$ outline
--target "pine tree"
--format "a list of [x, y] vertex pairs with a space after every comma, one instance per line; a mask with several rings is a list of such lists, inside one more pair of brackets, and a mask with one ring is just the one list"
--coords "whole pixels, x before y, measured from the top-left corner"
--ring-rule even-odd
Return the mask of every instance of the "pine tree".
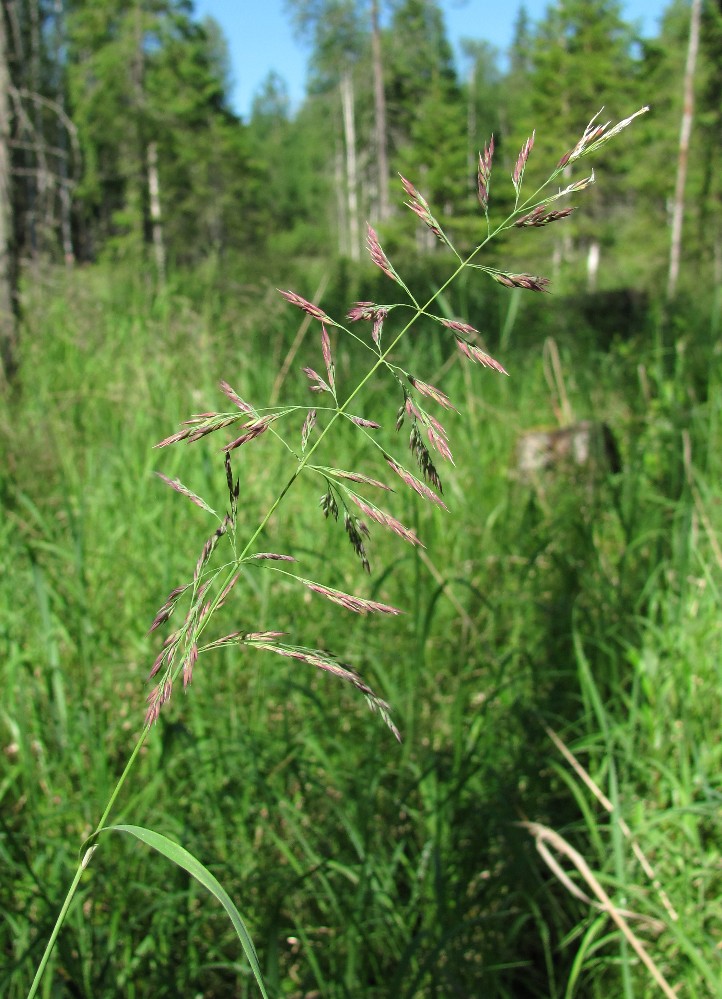
[[85, 173], [78, 192], [78, 212], [85, 256], [95, 256], [102, 248], [133, 259], [142, 259], [152, 246], [159, 269], [166, 255], [187, 263], [208, 251], [240, 243], [249, 236], [245, 218], [244, 176], [249, 168], [246, 131], [227, 105], [228, 62], [218, 29], [211, 21], [202, 26], [190, 20], [191, 5], [180, 0], [73, 0], [70, 7], [68, 73], [71, 105], [83, 146]]

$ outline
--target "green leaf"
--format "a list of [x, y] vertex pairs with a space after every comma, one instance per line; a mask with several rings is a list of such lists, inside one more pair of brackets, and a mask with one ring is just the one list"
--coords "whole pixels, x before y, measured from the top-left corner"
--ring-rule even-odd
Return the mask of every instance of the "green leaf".
[[230, 897], [216, 878], [200, 861], [184, 848], [163, 835], [146, 828], [134, 825], [119, 824], [107, 827], [101, 831], [116, 831], [130, 834], [168, 859], [189, 873], [219, 901], [228, 914], [245, 953], [264, 999], [268, 999], [257, 955], [251, 938], [241, 915]]

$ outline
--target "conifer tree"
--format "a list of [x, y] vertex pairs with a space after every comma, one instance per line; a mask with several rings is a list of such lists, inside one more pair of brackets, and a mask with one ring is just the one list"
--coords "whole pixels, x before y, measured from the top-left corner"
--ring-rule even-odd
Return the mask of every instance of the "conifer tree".
[[[526, 88], [529, 106], [525, 120], [533, 120], [536, 127], [536, 145], [539, 160], [546, 161], [566, 136], [575, 134], [588, 123], [592, 113], [600, 111], [600, 125], [611, 118], [623, 118], [637, 102], [638, 63], [634, 55], [633, 30], [622, 20], [620, 4], [614, 0], [557, 0], [536, 28], [529, 50], [529, 74]], [[553, 258], [558, 266], [563, 257], [570, 259], [586, 257], [587, 287], [592, 291], [596, 287], [603, 247], [613, 245], [618, 228], [627, 210], [621, 198], [619, 181], [630, 170], [631, 162], [623, 142], [599, 158], [599, 167], [608, 179], [603, 191], [592, 189], [584, 217], [572, 219], [562, 235], [557, 232]], [[515, 124], [513, 147], [523, 141], [525, 137]]]
[[[440, 206], [449, 215], [456, 215], [468, 198], [467, 172], [467, 114], [440, 8], [434, 0], [403, 0], [395, 7], [388, 34], [388, 109], [389, 131], [394, 170], [418, 178], [428, 200]], [[434, 235], [427, 230], [422, 236], [427, 249], [435, 248]]]

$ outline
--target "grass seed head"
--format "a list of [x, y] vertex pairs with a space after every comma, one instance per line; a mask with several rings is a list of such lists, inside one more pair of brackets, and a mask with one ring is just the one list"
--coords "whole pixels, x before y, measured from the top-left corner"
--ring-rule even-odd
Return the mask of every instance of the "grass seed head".
[[541, 227], [569, 216], [573, 213], [575, 207], [570, 207], [563, 209], [546, 212], [546, 206], [542, 204], [537, 206], [533, 211], [517, 219], [513, 224], [517, 227]]
[[381, 247], [376, 232], [371, 225], [367, 223], [367, 246], [373, 263], [377, 266], [392, 280], [398, 283], [399, 278]]
[[525, 273], [516, 274], [516, 273], [489, 270], [487, 271], [494, 280], [506, 287], [511, 288], [518, 288], [542, 293], [547, 291], [550, 282], [548, 278]]
[[312, 317], [330, 324], [335, 325], [332, 319], [319, 307], [310, 302], [294, 292], [287, 290], [278, 289], [280, 293], [290, 304], [294, 305]]
[[483, 153], [479, 152], [479, 157], [477, 181], [477, 191], [479, 202], [483, 211], [488, 213], [489, 193], [490, 179], [494, 149], [494, 139], [492, 134], [489, 142], [484, 149]]
[[354, 551], [361, 561], [363, 570], [370, 574], [370, 565], [364, 543], [364, 536], [368, 538], [370, 533], [366, 524], [346, 511], [344, 514], [344, 526], [348, 537]]
[[535, 130], [532, 134], [526, 141], [522, 147], [518, 156], [512, 177], [514, 187], [517, 193], [519, 192], [523, 179], [524, 170], [535, 140]]
[[431, 213], [428, 203], [412, 184], [407, 179], [400, 175], [404, 189], [410, 200], [406, 204], [429, 229], [443, 242], [448, 242], [440, 226]]

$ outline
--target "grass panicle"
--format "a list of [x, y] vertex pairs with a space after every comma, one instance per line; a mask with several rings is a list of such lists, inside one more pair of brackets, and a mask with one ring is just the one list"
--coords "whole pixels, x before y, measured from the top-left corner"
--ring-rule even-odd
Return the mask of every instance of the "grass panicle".
[[[207, 654], [224, 652], [234, 664], [245, 665], [247, 650], [273, 654], [338, 678], [362, 694], [396, 739], [401, 738], [388, 701], [378, 695], [345, 656], [309, 643], [280, 640], [288, 634], [284, 622], [248, 621], [247, 592], [270, 592], [269, 587], [293, 582], [353, 616], [396, 617], [402, 610], [379, 596], [388, 582], [387, 574], [374, 586], [373, 596], [361, 596], [279, 566], [308, 556], [306, 538], [290, 539], [291, 555], [263, 551], [278, 524], [277, 514], [302, 479], [323, 477], [325, 489], [320, 508], [331, 532], [343, 510], [343, 531], [364, 572], [371, 572], [367, 549], [375, 524], [414, 547], [416, 564], [427, 558], [414, 515], [413, 529], [396, 516], [395, 504], [402, 503], [406, 520], [413, 494], [446, 512], [441, 480], [428, 447], [453, 465], [449, 431], [425, 405], [436, 405], [451, 417], [458, 411], [447, 393], [422, 375], [412, 374], [395, 362], [407, 333], [413, 328], [419, 341], [425, 329], [442, 327], [453, 354], [487, 368], [490, 374], [508, 374], [504, 367], [476, 343], [482, 336], [470, 323], [433, 314], [444, 309], [445, 294], [463, 274], [485, 275], [506, 288], [545, 292], [550, 284], [546, 277], [494, 267], [478, 262], [489, 243], [507, 231], [535, 229], [567, 217], [572, 209], [546, 210], [559, 197], [584, 190], [594, 177], [570, 184], [563, 192], [551, 190], [562, 170], [600, 147], [634, 120], [641, 111], [612, 127], [591, 123], [542, 186], [524, 199], [522, 193], [525, 167], [534, 143], [534, 132], [521, 149], [512, 177], [516, 198], [511, 214], [494, 222], [490, 185], [494, 152], [493, 137], [478, 156], [477, 195], [488, 233], [466, 256], [458, 252], [414, 183], [401, 177], [407, 208], [451, 250], [452, 268], [446, 280], [425, 303], [417, 300], [384, 250], [374, 227], [367, 225], [367, 246], [371, 261], [402, 291], [405, 300], [384, 305], [359, 300], [347, 314], [347, 321], [372, 323], [367, 340], [293, 290], [279, 291], [288, 304], [304, 312], [307, 321], [320, 323], [320, 351], [325, 377], [310, 366], [303, 367], [311, 391], [319, 395], [319, 405], [310, 408], [307, 402], [265, 408], [246, 401], [223, 379], [219, 389], [236, 409], [231, 413], [205, 411], [190, 417], [179, 430], [154, 446], [163, 449], [217, 435], [216, 453], [222, 454], [230, 509], [220, 518], [199, 491], [164, 473], [158, 473], [163, 482], [206, 514], [220, 520], [193, 563], [191, 578], [174, 586], [154, 616], [150, 630], [154, 637], [186, 605], [183, 622], [166, 636], [153, 665], [143, 730], [92, 835], [107, 827], [109, 816], [151, 731], [170, 702], [176, 680], [199, 687]], [[253, 482], [234, 478], [230, 455], [246, 444], [244, 455], [254, 448], [277, 446], [286, 465], [256, 524], [250, 513]], [[387, 483], [364, 471], [343, 471], [323, 462], [326, 452], [334, 453], [334, 435], [350, 427], [357, 439], [356, 450], [409, 487], [397, 494]], [[373, 408], [385, 378], [401, 396], [396, 431], [409, 421], [408, 447], [422, 475], [421, 480], [408, 471]], [[438, 797], [433, 768], [402, 792], [407, 801], [402, 813], [420, 812]], [[89, 861], [88, 853], [73, 881], [38, 968], [29, 996], [35, 996], [62, 924]], [[368, 361], [367, 368], [349, 370], [334, 361], [328, 328], [349, 341]], [[430, 842], [416, 862], [414, 891], [429, 891], [427, 871], [434, 866], [436, 845]], [[449, 766], [459, 766], [458, 781], [464, 784], [463, 765], [480, 734], [474, 724]], [[385, 490], [393, 513], [381, 508], [349, 485]], [[418, 636], [432, 623], [435, 601], [452, 587], [451, 579], [442, 577]], [[213, 637], [219, 611], [236, 616], [235, 629]], [[399, 837], [400, 859], [408, 847], [402, 818], [390, 834]], [[498, 688], [505, 689], [503, 652], [498, 665]], [[332, 559], [318, 559], [320, 571], [335, 569]], [[336, 924], [332, 911], [318, 918]], [[305, 795], [311, 784], [302, 780], [298, 785]], [[302, 851], [301, 826], [288, 826], [297, 831]], [[539, 840], [540, 826], [528, 827]], [[365, 661], [382, 661], [369, 652]], [[497, 637], [510, 643], [512, 634]], [[422, 971], [416, 985], [422, 990]]]

